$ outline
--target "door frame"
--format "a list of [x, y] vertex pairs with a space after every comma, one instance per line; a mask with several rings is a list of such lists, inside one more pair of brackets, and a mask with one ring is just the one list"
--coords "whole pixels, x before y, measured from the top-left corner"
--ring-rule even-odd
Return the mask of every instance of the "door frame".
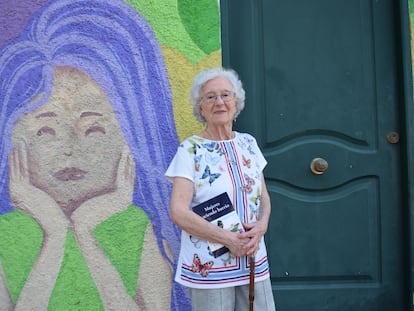
[[409, 270], [409, 277], [408, 281], [409, 293], [407, 296], [410, 300], [408, 303], [411, 311], [414, 311], [414, 216], [414, 111], [413, 88], [413, 79], [410, 23], [409, 10], [409, 5], [408, 0], [400, 0], [400, 33], [401, 59], [402, 66], [401, 73], [402, 77], [401, 94], [402, 94], [401, 103], [402, 109], [401, 114], [403, 117], [401, 121], [401, 131], [404, 131], [401, 142], [402, 146], [403, 163], [402, 184], [407, 186], [402, 191], [404, 197], [402, 201], [406, 208], [404, 212], [407, 220], [406, 226], [407, 230], [406, 234], [407, 238], [405, 242], [408, 248], [407, 252], [406, 265]]

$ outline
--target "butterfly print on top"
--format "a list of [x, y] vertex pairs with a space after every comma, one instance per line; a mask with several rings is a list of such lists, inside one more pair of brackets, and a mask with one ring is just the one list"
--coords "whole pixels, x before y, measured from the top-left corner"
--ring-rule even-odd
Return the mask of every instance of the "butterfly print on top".
[[207, 261], [206, 263], [202, 264], [200, 258], [198, 254], [194, 254], [192, 268], [192, 272], [199, 272], [202, 277], [206, 277], [208, 274], [208, 270], [210, 270], [214, 264], [213, 261]]

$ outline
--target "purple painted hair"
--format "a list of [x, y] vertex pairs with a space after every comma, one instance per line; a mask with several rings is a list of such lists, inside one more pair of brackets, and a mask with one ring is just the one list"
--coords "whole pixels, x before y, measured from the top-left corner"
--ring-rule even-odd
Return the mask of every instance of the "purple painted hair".
[[[167, 241], [173, 252], [175, 263], [178, 256], [180, 231], [169, 219], [169, 210], [168, 205], [171, 185], [164, 177], [164, 173], [176, 150], [178, 142], [173, 115], [171, 94], [166, 70], [160, 48], [150, 27], [137, 11], [122, 1], [114, 0], [54, 0], [34, 14], [22, 35], [0, 50], [0, 129], [1, 133], [0, 158], [0, 215], [14, 210], [8, 194], [8, 155], [11, 150], [11, 132], [16, 121], [25, 113], [41, 106], [49, 99], [53, 84], [53, 69], [57, 66], [71, 66], [89, 74], [103, 89], [111, 102], [126, 140], [134, 156], [137, 176], [132, 203], [143, 209], [147, 214], [153, 223], [160, 249], [166, 258], [163, 240]], [[174, 283], [171, 306], [172, 310], [181, 310], [189, 303], [185, 303], [186, 295], [181, 287]], [[44, 94], [41, 98], [37, 99], [37, 94]]]

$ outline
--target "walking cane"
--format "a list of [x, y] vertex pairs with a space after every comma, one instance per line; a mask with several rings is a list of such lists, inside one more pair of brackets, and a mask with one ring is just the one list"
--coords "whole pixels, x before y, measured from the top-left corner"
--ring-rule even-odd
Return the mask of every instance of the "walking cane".
[[255, 258], [254, 256], [250, 256], [250, 274], [249, 293], [249, 311], [253, 311], [254, 309], [254, 289], [255, 283], [254, 285], [255, 273]]

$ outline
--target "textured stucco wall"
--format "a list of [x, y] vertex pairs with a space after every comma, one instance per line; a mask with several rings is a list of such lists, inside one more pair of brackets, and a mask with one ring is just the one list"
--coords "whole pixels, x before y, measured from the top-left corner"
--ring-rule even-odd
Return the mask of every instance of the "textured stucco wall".
[[221, 58], [218, 1], [206, 0], [160, 0], [156, 1], [128, 0], [151, 24], [160, 43], [168, 71], [173, 95], [174, 113], [178, 135], [181, 140], [199, 130], [202, 126], [193, 117], [191, 108], [188, 104], [189, 92], [194, 75], [203, 69], [221, 65]]
[[186, 289], [171, 282], [179, 245], [179, 232], [168, 218], [169, 185], [163, 174], [180, 140], [200, 130], [202, 125], [195, 121], [188, 101], [189, 91], [194, 75], [200, 70], [221, 65], [218, 2], [210, 0], [131, 0], [125, 1], [97, 0], [21, 0], [14, 2], [0, 0], [0, 306], [0, 310], [137, 310], [191, 310]]

